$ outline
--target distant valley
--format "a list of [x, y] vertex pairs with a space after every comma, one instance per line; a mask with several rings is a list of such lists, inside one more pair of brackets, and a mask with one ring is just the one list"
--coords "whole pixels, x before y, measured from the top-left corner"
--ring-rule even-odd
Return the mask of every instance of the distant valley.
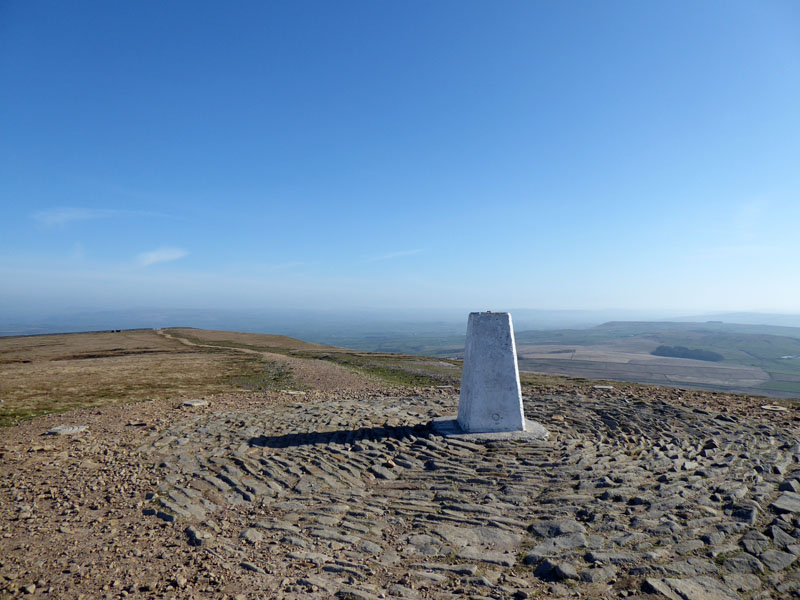
[[[520, 370], [594, 379], [607, 379], [675, 386], [685, 386], [788, 398], [800, 397], [800, 328], [768, 325], [744, 325], [715, 321], [704, 323], [659, 322], [611, 322], [591, 328], [542, 331], [523, 331], [516, 334]], [[690, 350], [684, 354], [707, 358], [703, 360], [662, 355], [664, 348]]]
[[[587, 328], [526, 330], [515, 325], [520, 370], [528, 372], [568, 376], [597, 380], [613, 380], [727, 391], [783, 398], [800, 398], [800, 327], [729, 323], [723, 322], [614, 321]], [[405, 332], [394, 331], [354, 334], [323, 341], [363, 351], [392, 352], [459, 359], [463, 356], [464, 334], [447, 331], [429, 332], [420, 330]]]

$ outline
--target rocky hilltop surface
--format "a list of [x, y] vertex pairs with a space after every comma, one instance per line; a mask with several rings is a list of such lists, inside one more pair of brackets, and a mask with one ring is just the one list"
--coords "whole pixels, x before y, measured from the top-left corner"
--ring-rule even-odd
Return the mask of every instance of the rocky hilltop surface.
[[[528, 388], [525, 395], [526, 416], [545, 424], [552, 434], [547, 442], [511, 441], [468, 442], [437, 436], [429, 426], [431, 418], [456, 413], [456, 388], [247, 393], [178, 400], [164, 400], [51, 415], [3, 429], [0, 448], [0, 596], [42, 598], [546, 598], [649, 598], [717, 600], [800, 597], [800, 421], [794, 409], [766, 406], [761, 399], [684, 390], [604, 388], [579, 383]], [[61, 435], [43, 435], [58, 425], [78, 425]]]

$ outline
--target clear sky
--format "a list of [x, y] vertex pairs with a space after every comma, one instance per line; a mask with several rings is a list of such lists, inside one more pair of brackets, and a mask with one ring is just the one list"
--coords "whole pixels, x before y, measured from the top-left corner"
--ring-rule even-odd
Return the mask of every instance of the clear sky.
[[800, 312], [800, 3], [764, 1], [396, 1], [242, 2], [162, 1], [108, 2], [3, 0], [0, 4], [0, 311], [46, 311], [70, 307], [438, 307], [623, 308], [688, 310], [764, 310]]

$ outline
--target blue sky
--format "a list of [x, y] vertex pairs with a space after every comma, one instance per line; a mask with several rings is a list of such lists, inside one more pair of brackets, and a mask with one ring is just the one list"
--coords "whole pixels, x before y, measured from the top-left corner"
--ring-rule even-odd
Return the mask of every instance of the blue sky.
[[471, 2], [467, 1], [303, 2], [35, 2], [8, 0], [0, 4], [0, 311], [52, 312], [70, 307], [510, 308], [800, 311], [800, 4], [793, 2]]

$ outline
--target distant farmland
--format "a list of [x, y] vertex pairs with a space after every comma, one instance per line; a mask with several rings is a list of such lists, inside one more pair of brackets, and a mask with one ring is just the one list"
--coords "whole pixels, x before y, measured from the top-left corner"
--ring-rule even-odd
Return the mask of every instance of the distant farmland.
[[[520, 370], [594, 379], [607, 379], [665, 385], [696, 387], [786, 398], [800, 398], [800, 328], [714, 323], [677, 323], [615, 322], [584, 330], [527, 331], [516, 334]], [[664, 346], [691, 348], [699, 356], [721, 356], [719, 362], [651, 355], [657, 348]]]

